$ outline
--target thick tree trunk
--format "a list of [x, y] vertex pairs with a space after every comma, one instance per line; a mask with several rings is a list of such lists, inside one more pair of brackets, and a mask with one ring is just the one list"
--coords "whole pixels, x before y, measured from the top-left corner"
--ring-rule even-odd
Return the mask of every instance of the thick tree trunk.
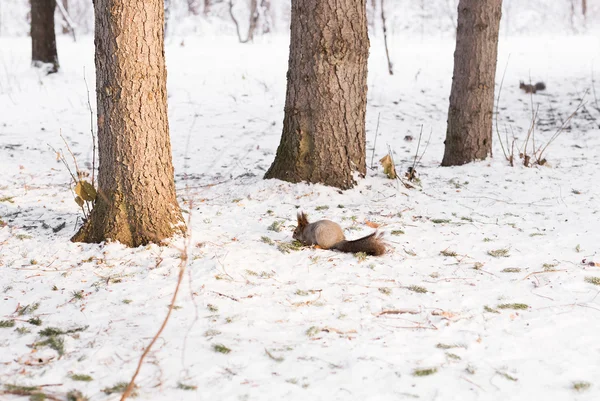
[[59, 67], [56, 44], [54, 15], [56, 4], [56, 0], [31, 0], [31, 28], [32, 50], [32, 64], [37, 67], [47, 64], [52, 64], [48, 72], [50, 73], [58, 71]]
[[96, 86], [97, 90], [99, 158], [98, 196], [90, 216], [72, 241], [91, 242], [95, 243], [107, 240], [118, 241], [129, 246], [137, 246], [160, 241], [182, 231], [184, 226], [181, 212], [176, 200], [167, 115], [166, 75], [163, 32], [164, 16], [163, 0], [146, 0], [142, 2], [133, 2], [126, 0], [95, 0]]
[[264, 178], [276, 178], [292, 182], [308, 181], [348, 189], [355, 184], [353, 173], [357, 171], [362, 175], [366, 174], [365, 153], [365, 122], [367, 81], [367, 62], [369, 47], [366, 12], [366, 0], [292, 0], [291, 38], [283, 133], [276, 157]]
[[484, 159], [491, 154], [492, 144], [492, 125], [498, 38], [502, 0], [460, 0], [458, 8], [458, 20], [454, 61], [454, 70], [450, 98], [444, 156], [442, 166], [462, 165], [477, 159]]

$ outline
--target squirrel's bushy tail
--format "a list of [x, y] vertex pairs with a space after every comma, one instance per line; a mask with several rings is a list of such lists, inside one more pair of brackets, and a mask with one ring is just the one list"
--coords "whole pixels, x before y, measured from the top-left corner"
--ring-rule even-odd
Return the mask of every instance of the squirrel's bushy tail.
[[383, 233], [378, 233], [377, 231], [367, 236], [353, 241], [342, 241], [334, 245], [329, 249], [337, 250], [342, 252], [353, 253], [363, 252], [369, 255], [378, 256], [382, 255], [386, 252], [386, 247], [382, 239]]

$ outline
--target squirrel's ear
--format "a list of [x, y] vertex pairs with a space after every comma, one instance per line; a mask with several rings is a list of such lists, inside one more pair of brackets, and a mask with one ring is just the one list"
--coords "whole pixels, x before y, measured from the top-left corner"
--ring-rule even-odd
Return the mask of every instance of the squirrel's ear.
[[297, 216], [298, 226], [302, 226], [310, 224], [308, 222], [308, 220], [307, 215], [303, 212], [298, 212]]

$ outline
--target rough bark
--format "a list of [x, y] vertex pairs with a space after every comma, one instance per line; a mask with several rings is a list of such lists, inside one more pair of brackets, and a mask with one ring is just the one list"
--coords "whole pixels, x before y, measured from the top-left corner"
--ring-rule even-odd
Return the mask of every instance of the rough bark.
[[118, 241], [129, 246], [137, 246], [160, 241], [182, 231], [184, 227], [181, 212], [176, 200], [167, 115], [166, 75], [163, 32], [164, 16], [163, 0], [146, 0], [142, 2], [133, 2], [126, 0], [95, 0], [96, 87], [97, 91], [99, 157], [98, 196], [90, 216], [72, 241], [91, 242], [95, 243], [107, 240]]
[[460, 0], [458, 7], [458, 20], [454, 61], [454, 70], [450, 98], [444, 156], [442, 166], [461, 165], [479, 159], [484, 159], [491, 154], [493, 109], [499, 25], [501, 17], [502, 0]]
[[291, 36], [287, 88], [282, 138], [273, 163], [264, 178], [275, 178], [293, 182], [307, 181], [348, 189], [355, 184], [353, 173], [357, 172], [362, 175], [366, 174], [365, 151], [366, 142], [365, 122], [367, 83], [367, 62], [369, 47], [366, 12], [366, 0], [293, 0], [291, 12]]
[[58, 71], [59, 65], [57, 53], [54, 16], [56, 5], [56, 0], [31, 0], [31, 28], [32, 50], [32, 64], [37, 67], [47, 64], [52, 65], [48, 71], [50, 73]]

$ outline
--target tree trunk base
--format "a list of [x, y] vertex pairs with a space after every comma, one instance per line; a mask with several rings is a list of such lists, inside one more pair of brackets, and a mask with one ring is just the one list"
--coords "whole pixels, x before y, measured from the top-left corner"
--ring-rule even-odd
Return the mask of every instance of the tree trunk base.
[[80, 228], [78, 232], [71, 238], [72, 242], [94, 243], [109, 242], [118, 242], [128, 247], [144, 246], [150, 243], [162, 244], [165, 240], [179, 234], [185, 235], [186, 229], [180, 212], [174, 212], [179, 210], [176, 204], [172, 213], [157, 214], [156, 210], [138, 213], [131, 217], [124, 211], [136, 209], [135, 207], [126, 207], [124, 202], [108, 204], [98, 198], [94, 207], [88, 218]]
[[[330, 174], [318, 177], [314, 177], [309, 174], [309, 175], [304, 176], [296, 172], [293, 166], [286, 165], [286, 161], [280, 162], [276, 157], [276, 159], [265, 175], [263, 179], [277, 179], [292, 183], [297, 183], [304, 182], [316, 184], [321, 184], [334, 187], [344, 190], [353, 188], [357, 183], [351, 173], [341, 174]], [[364, 173], [360, 175], [364, 177]]]
[[355, 186], [355, 173], [366, 176], [366, 137], [365, 124], [367, 80], [367, 65], [369, 46], [365, 0], [305, 0], [292, 2], [290, 48], [287, 79], [287, 87], [282, 137], [273, 163], [265, 175], [266, 179], [275, 178], [295, 183], [303, 181], [336, 187], [345, 190]]
[[59, 66], [58, 61], [54, 62], [43, 62], [38, 60], [34, 60], [32, 63], [32, 67], [38, 68], [44, 72], [48, 75], [55, 73], [57, 73], [59, 69]]

